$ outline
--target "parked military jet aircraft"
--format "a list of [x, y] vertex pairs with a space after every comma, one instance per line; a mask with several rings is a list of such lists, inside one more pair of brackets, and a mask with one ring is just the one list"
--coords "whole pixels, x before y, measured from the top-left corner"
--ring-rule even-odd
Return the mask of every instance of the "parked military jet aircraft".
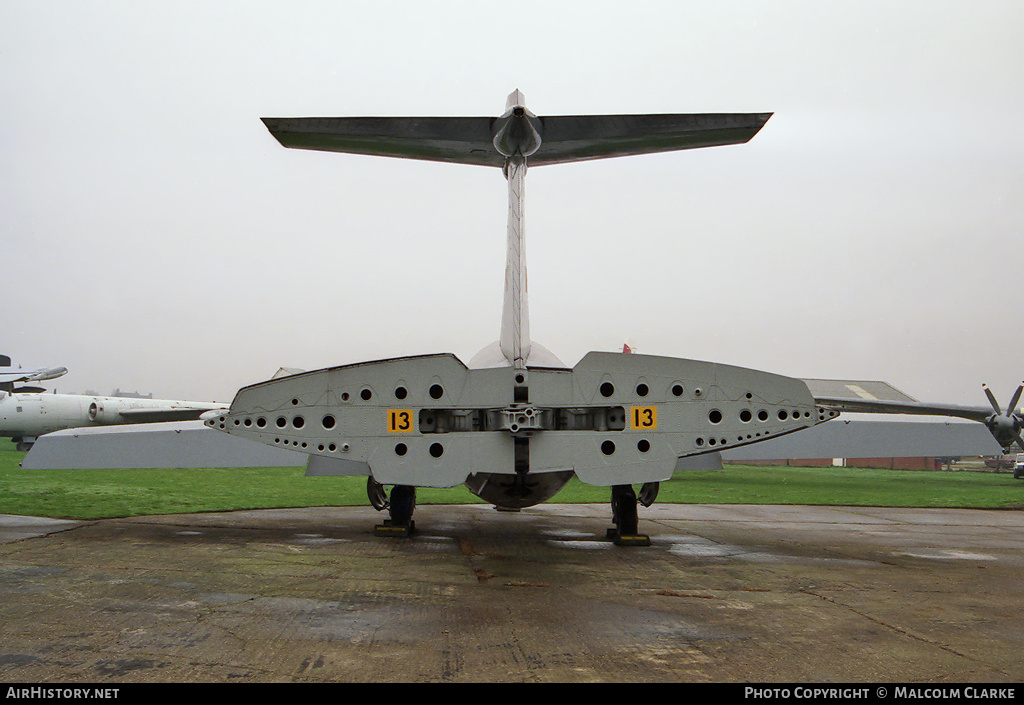
[[105, 425], [145, 423], [167, 421], [196, 420], [205, 412], [226, 409], [226, 404], [172, 400], [37, 393], [0, 392], [0, 437], [11, 437], [19, 450], [28, 450], [39, 436], [57, 430]]
[[23, 387], [15, 388], [14, 384], [43, 381], [57, 378], [67, 373], [67, 367], [45, 368], [32, 368], [26, 369], [12, 366], [10, 356], [0, 355], [0, 391], [7, 392], [17, 391], [24, 392], [37, 392], [43, 389], [38, 387]]
[[[467, 365], [451, 354], [404, 357], [330, 368], [279, 378], [240, 389], [228, 412], [206, 420], [210, 427], [253, 440], [310, 454], [309, 471], [316, 474], [367, 475], [369, 501], [378, 509], [389, 508], [391, 518], [377, 530], [406, 536], [412, 529], [416, 487], [451, 487], [461, 484], [496, 507], [522, 508], [548, 500], [575, 475], [587, 483], [611, 487], [613, 536], [619, 544], [645, 544], [650, 541], [638, 531], [637, 502], [651, 505], [660, 482], [670, 478], [678, 460], [789, 434], [835, 418], [847, 400], [815, 400], [804, 381], [775, 374], [714, 363], [646, 355], [590, 352], [571, 369], [530, 338], [523, 225], [524, 183], [527, 168], [592, 159], [744, 143], [755, 136], [772, 114], [700, 114], [537, 117], [526, 108], [522, 93], [514, 91], [501, 117], [343, 118], [263, 118], [266, 127], [284, 147], [463, 163], [501, 168], [508, 182], [507, 262], [500, 339], [479, 352]], [[1020, 416], [1012, 410], [1004, 416], [997, 408], [999, 430], [1007, 424], [1019, 440]]]
[[0, 355], [0, 404], [0, 437], [11, 437], [20, 451], [28, 450], [39, 435], [62, 429], [107, 425], [197, 419], [205, 412], [226, 409], [225, 404], [156, 399], [55, 394], [42, 394], [45, 390], [40, 387], [14, 387], [17, 383], [41, 381], [57, 378], [68, 372], [66, 367], [25, 369], [11, 367], [9, 356]]

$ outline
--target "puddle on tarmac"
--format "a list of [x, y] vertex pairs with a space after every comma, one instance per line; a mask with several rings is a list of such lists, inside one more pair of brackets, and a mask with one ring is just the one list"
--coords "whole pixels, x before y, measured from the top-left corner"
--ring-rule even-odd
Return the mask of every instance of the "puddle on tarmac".
[[295, 534], [292, 542], [301, 545], [312, 546], [336, 544], [337, 543], [349, 543], [350, 539], [334, 539], [326, 537], [320, 534]]
[[997, 561], [998, 557], [988, 554], [977, 553], [948, 549], [934, 549], [936, 550], [914, 551], [904, 551], [897, 554], [910, 557], [938, 560], [960, 560], [983, 561]]

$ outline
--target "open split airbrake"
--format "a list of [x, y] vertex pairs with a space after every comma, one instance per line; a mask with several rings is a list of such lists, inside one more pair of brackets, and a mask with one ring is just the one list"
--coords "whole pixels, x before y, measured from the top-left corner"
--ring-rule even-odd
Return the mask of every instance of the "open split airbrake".
[[650, 355], [590, 352], [571, 369], [530, 338], [524, 236], [524, 184], [528, 167], [613, 157], [745, 143], [756, 135], [772, 114], [677, 114], [538, 117], [527, 109], [520, 91], [513, 91], [501, 117], [263, 118], [268, 129], [284, 147], [462, 163], [501, 168], [508, 183], [507, 263], [499, 340], [480, 351], [467, 365], [451, 354], [403, 357], [305, 372], [245, 387], [238, 392], [228, 412], [207, 420], [207, 426], [267, 444], [310, 454], [309, 474], [367, 475], [369, 500], [378, 509], [389, 508], [391, 519], [377, 530], [406, 536], [411, 531], [416, 487], [452, 487], [462, 484], [498, 508], [524, 508], [549, 499], [575, 475], [585, 483], [611, 487], [613, 536], [619, 544], [646, 544], [649, 539], [638, 531], [637, 502], [649, 507], [661, 482], [670, 478], [679, 459], [758, 442], [805, 429], [837, 417], [839, 405], [819, 403], [803, 380], [729, 365]]

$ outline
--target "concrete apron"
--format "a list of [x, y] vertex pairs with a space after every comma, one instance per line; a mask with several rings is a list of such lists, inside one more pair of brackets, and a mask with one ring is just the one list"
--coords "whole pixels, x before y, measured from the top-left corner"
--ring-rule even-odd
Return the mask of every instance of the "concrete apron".
[[370, 508], [319, 508], [164, 516], [67, 523], [13, 517], [0, 532], [0, 678], [8, 682], [446, 681], [1017, 682], [1024, 680], [1020, 646], [1024, 625], [1024, 513], [1008, 511], [689, 505], [657, 505], [641, 512], [641, 528], [653, 541], [651, 548], [617, 547], [604, 539], [611, 511], [606, 505], [544, 505], [512, 514], [475, 506], [417, 506], [415, 535], [408, 539], [374, 537], [372, 528], [383, 518]]

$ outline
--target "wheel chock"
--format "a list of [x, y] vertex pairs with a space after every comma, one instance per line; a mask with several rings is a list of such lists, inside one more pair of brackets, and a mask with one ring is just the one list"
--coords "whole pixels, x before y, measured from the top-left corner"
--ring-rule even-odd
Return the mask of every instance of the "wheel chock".
[[407, 524], [397, 524], [390, 520], [384, 520], [383, 524], [376, 525], [374, 529], [374, 535], [383, 537], [406, 538], [410, 536], [415, 530], [415, 522], [411, 521]]
[[614, 544], [620, 546], [651, 546], [651, 541], [648, 535], [641, 534], [629, 535], [621, 535], [615, 528], [608, 528], [606, 534], [606, 538], [613, 541]]

